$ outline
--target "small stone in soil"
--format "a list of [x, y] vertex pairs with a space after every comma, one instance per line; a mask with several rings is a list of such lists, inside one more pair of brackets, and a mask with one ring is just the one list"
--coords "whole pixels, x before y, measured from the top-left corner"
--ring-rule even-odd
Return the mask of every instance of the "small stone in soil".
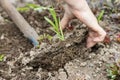
[[85, 67], [87, 64], [87, 62], [83, 62], [79, 65], [82, 67]]
[[71, 26], [67, 26], [68, 31], [69, 30], [73, 30], [74, 28], [74, 27], [70, 25]]

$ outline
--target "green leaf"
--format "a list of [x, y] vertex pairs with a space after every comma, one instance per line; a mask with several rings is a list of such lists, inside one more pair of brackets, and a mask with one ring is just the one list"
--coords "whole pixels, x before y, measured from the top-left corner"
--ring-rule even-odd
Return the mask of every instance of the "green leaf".
[[50, 30], [54, 31], [56, 34], [60, 34], [60, 33], [53, 29]]
[[48, 40], [50, 40], [51, 41], [53, 37], [49, 35], [47, 35]]
[[[60, 26], [60, 32], [62, 37], [62, 40], [64, 40], [64, 34], [63, 34], [63, 30], [62, 30], [61, 26]], [[58, 20], [59, 23], [60, 23], [60, 18]], [[61, 25], [59, 24], [59, 25]]]
[[4, 57], [5, 56], [1, 54], [0, 57], [0, 61], [3, 61]]
[[22, 8], [17, 8], [18, 11], [23, 12], [29, 11], [29, 8], [27, 7], [20, 7]]
[[40, 6], [36, 4], [27, 4], [26, 6], [33, 9], [36, 8], [40, 8]]
[[97, 19], [98, 19], [98, 22], [101, 20], [105, 12], [106, 11], [102, 10], [99, 15]]
[[44, 36], [42, 35], [40, 35], [38, 39], [40, 41], [44, 39]]
[[59, 24], [58, 26], [58, 22], [55, 10], [53, 8], [48, 10], [50, 11], [50, 12], [54, 20], [56, 26], [58, 29]]
[[55, 29], [56, 26], [55, 25], [49, 18], [45, 17], [44, 17], [47, 22], [51, 24]]
[[51, 24], [53, 28], [52, 30], [55, 32], [60, 40], [64, 40], [64, 35], [61, 27], [59, 27], [60, 22], [60, 18], [57, 18], [56, 12], [55, 12], [54, 8], [50, 8], [48, 9], [54, 21], [50, 20], [49, 18], [45, 17], [45, 20]]

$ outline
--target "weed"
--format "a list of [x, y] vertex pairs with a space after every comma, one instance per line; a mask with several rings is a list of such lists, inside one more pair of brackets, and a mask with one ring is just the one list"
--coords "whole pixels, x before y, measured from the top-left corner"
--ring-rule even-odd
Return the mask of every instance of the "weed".
[[119, 74], [119, 67], [115, 64], [110, 64], [109, 66], [108, 64], [107, 75], [110, 80], [115, 80]]
[[17, 8], [18, 11], [23, 12], [29, 11], [30, 9], [41, 12], [43, 10], [49, 9], [47, 7], [43, 7], [39, 5], [35, 4], [26, 4], [26, 6]]
[[[38, 40], [39, 42], [40, 43], [45, 40], [46, 41], [52, 42], [51, 41], [53, 37], [51, 35], [47, 34], [42, 34], [44, 35], [40, 35]], [[37, 45], [36, 48], [40, 48], [40, 45]]]
[[4, 55], [2, 54], [0, 54], [0, 61], [3, 61], [4, 57]]
[[[62, 29], [60, 25], [60, 18], [58, 18], [54, 9], [55, 8], [50, 8], [48, 9], [51, 15], [52, 15], [53, 21], [46, 17], [44, 17], [46, 21], [50, 24], [52, 24], [50, 25], [54, 28], [52, 30], [56, 33], [59, 39], [63, 41], [64, 39], [64, 35]], [[60, 27], [59, 28], [59, 26], [60, 26]]]
[[19, 10], [17, 11], [24, 12], [29, 11], [29, 8], [27, 7], [21, 7], [16, 9]]
[[97, 18], [98, 22], [101, 21], [102, 18], [105, 12], [103, 9], [98, 16]]
[[53, 37], [48, 34], [42, 34], [44, 35], [40, 35], [38, 40], [40, 41], [44, 41], [42, 40], [46, 39], [48, 40], [51, 41]]

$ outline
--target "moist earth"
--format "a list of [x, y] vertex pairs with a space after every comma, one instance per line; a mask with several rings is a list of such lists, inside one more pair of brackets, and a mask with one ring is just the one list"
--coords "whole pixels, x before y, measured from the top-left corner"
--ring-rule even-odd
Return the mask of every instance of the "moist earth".
[[[115, 6], [111, 3], [104, 0], [102, 3], [102, 0], [100, 1], [88, 0], [88, 2], [92, 10], [95, 14], [96, 16], [101, 13], [100, 12], [101, 10], [105, 10], [105, 12], [103, 18], [99, 23], [106, 31], [108, 36], [109, 36], [109, 40], [108, 37], [105, 42], [99, 43], [93, 47], [89, 49], [86, 48], [86, 41], [88, 34], [88, 28], [83, 24], [76, 19], [71, 21], [71, 24], [73, 27], [72, 31], [70, 28], [64, 30], [65, 40], [63, 41], [59, 40], [53, 31], [50, 30], [51, 26], [44, 20], [44, 16], [49, 16], [47, 17], [51, 18], [49, 12], [47, 11], [39, 12], [32, 10], [31, 10], [27, 12], [20, 12], [23, 16], [28, 22], [36, 31], [39, 35], [49, 34], [50, 35], [54, 37], [51, 41], [47, 40], [46, 39], [40, 42], [40, 47], [34, 47], [30, 41], [24, 37], [22, 33], [20, 31], [4, 11], [0, 9], [1, 18], [0, 16], [0, 54], [4, 54], [4, 60], [0, 62], [0, 80], [110, 80], [107, 76], [107, 65], [113, 63], [115, 60], [115, 56], [116, 54], [120, 54], [120, 42], [116, 41], [117, 35], [120, 35], [119, 30], [120, 32], [120, 20], [119, 18], [114, 16], [115, 14], [120, 13], [118, 2]], [[30, 2], [39, 4], [45, 6], [51, 5], [54, 1], [52, 2], [48, 0], [35, 0], [37, 1], [29, 0], [24, 0], [20, 1], [16, 1], [12, 3], [17, 7], [21, 7]], [[59, 17], [62, 18], [64, 12], [60, 5], [59, 4], [55, 5], [55, 9]], [[120, 80], [119, 76], [116, 80]], [[111, 9], [114, 7], [115, 11]], [[104, 5], [106, 4], [107, 6]]]

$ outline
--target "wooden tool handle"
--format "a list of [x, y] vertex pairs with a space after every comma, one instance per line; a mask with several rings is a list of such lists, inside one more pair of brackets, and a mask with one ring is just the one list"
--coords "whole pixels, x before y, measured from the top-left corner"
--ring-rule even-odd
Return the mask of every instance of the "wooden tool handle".
[[0, 4], [2, 8], [6, 11], [9, 16], [17, 26], [20, 30], [21, 31], [23, 32], [24, 36], [31, 40], [32, 41], [34, 45], [38, 44], [37, 39], [38, 39], [38, 35], [35, 30], [31, 27], [23, 17], [16, 9], [9, 1], [10, 0], [0, 0]]

